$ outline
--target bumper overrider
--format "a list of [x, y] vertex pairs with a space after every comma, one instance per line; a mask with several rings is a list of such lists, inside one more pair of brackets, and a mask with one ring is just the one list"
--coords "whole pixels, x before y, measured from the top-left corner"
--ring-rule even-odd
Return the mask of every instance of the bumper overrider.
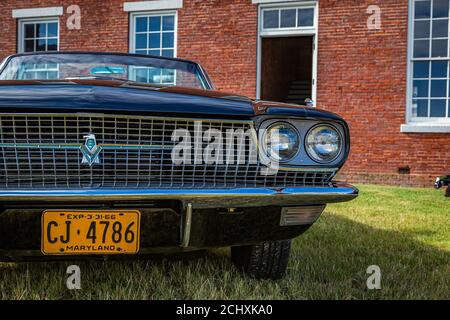
[[41, 216], [44, 209], [63, 209], [67, 204], [72, 208], [95, 209], [118, 208], [139, 209], [141, 213], [141, 234], [139, 254], [195, 250], [204, 248], [251, 244], [262, 242], [295, 238], [307, 230], [319, 217], [327, 203], [350, 201], [358, 196], [358, 190], [352, 186], [335, 182], [326, 187], [258, 188], [233, 189], [173, 190], [152, 189], [142, 190], [112, 190], [30, 191], [19, 191], [9, 190], [0, 192], [0, 255], [3, 260], [15, 259], [19, 256], [43, 256], [40, 250], [41, 232]]

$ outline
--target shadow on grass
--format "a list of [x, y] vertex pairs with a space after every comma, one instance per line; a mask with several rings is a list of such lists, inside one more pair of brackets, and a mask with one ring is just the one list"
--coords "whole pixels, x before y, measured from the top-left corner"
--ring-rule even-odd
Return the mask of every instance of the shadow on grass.
[[[144, 261], [81, 261], [77, 262], [0, 264], [0, 298], [5, 299], [427, 299], [450, 298], [450, 252], [437, 249], [414, 240], [407, 234], [376, 229], [339, 216], [326, 214], [309, 232], [294, 241], [291, 259], [287, 276], [281, 281], [258, 281], [247, 278], [235, 270], [229, 259], [229, 249], [213, 250], [201, 259], [180, 261], [163, 259]], [[73, 291], [66, 289], [66, 267], [75, 263], [81, 267], [82, 289]], [[382, 290], [368, 290], [366, 284], [368, 275], [365, 270], [372, 265], [377, 265], [382, 269]]]

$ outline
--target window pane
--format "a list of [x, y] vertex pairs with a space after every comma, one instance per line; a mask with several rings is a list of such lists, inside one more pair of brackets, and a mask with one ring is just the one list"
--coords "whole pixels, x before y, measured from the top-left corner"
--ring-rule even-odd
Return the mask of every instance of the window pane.
[[173, 48], [174, 46], [174, 33], [170, 32], [171, 33], [163, 33], [163, 37], [162, 46], [164, 48]]
[[414, 81], [413, 82], [413, 97], [428, 97], [428, 80], [416, 80]]
[[415, 4], [415, 18], [417, 19], [426, 18], [430, 18], [431, 8], [431, 1], [416, 1]]
[[46, 37], [46, 24], [42, 23], [36, 25], [36, 31], [37, 37]]
[[161, 31], [161, 17], [159, 16], [157, 17], [149, 17], [149, 24], [150, 26], [149, 31]]
[[59, 76], [58, 77], [58, 72], [56, 71], [50, 71], [48, 72], [47, 73], [47, 79], [52, 80], [58, 80]]
[[263, 23], [263, 27], [266, 29], [273, 28], [278, 28], [279, 26], [279, 10], [270, 10], [268, 11], [264, 11]]
[[160, 82], [161, 69], [157, 68], [149, 68], [149, 82], [152, 83], [160, 83], [161, 81]]
[[50, 51], [56, 51], [58, 50], [57, 41], [56, 39], [49, 39], [47, 42], [47, 50]]
[[175, 82], [174, 75], [175, 74], [173, 69], [162, 69], [162, 78], [161, 82], [164, 83], [173, 83]]
[[48, 37], [57, 37], [58, 35], [58, 24], [56, 23], [49, 23], [48, 26]]
[[46, 51], [46, 40], [44, 39], [38, 39], [40, 40], [36, 40], [36, 51]]
[[430, 107], [430, 116], [433, 117], [445, 117], [446, 107], [446, 100], [431, 100]]
[[448, 17], [449, 11], [449, 1], [447, 0], [434, 0], [433, 3], [433, 17], [435, 18]]
[[308, 9], [299, 9], [298, 12], [298, 26], [301, 27], [310, 26], [314, 26], [314, 9], [312, 8]]
[[149, 50], [149, 53], [150, 55], [159, 56], [161, 55], [161, 50]]
[[446, 78], [447, 76], [448, 62], [446, 61], [433, 61], [432, 64], [432, 77], [435, 78]]
[[23, 78], [25, 80], [29, 80], [33, 79], [33, 73], [29, 72], [25, 72], [27, 73], [24, 73]]
[[58, 64], [56, 63], [50, 63], [46, 65], [46, 68], [49, 69], [56, 69], [58, 68]]
[[414, 100], [413, 103], [413, 116], [416, 117], [428, 117], [428, 100], [423, 99], [421, 100]]
[[160, 48], [161, 46], [161, 37], [160, 39], [161, 34], [159, 33], [151, 33], [153, 34], [149, 34], [149, 48], [155, 49], [156, 48]]
[[136, 37], [136, 49], [146, 49], [147, 47], [147, 34], [137, 34]]
[[136, 20], [136, 32], [147, 32], [148, 30], [148, 17], [137, 17]]
[[33, 24], [27, 24], [24, 26], [25, 30], [25, 38], [34, 38], [35, 36], [35, 25]]
[[140, 68], [136, 70], [136, 81], [141, 82], [148, 82], [148, 78], [147, 69], [141, 68]]
[[288, 10], [281, 10], [281, 18], [280, 27], [283, 28], [296, 27], [296, 9], [290, 9]]
[[163, 50], [162, 52], [162, 56], [167, 57], [174, 57], [174, 50]]
[[432, 57], [447, 57], [448, 41], [446, 40], [433, 40], [432, 43]]
[[429, 62], [414, 62], [413, 73], [413, 77], [416, 78], [428, 78], [429, 76]]
[[32, 40], [25, 40], [25, 46], [24, 51], [27, 52], [34, 52], [34, 42], [36, 41]]
[[163, 19], [163, 30], [169, 31], [174, 30], [174, 25], [175, 17], [173, 16], [164, 16]]
[[430, 41], [428, 40], [415, 40], [414, 43], [414, 57], [416, 58], [425, 57], [429, 57], [429, 49]]
[[137, 54], [141, 54], [146, 55], [147, 54], [147, 50], [136, 50], [135, 53]]
[[446, 97], [447, 95], [446, 90], [447, 84], [446, 80], [432, 80], [431, 83], [431, 97]]
[[429, 38], [430, 36], [430, 21], [416, 21], [414, 25], [414, 37], [415, 39], [420, 38]]
[[440, 37], [444, 38], [448, 37], [448, 19], [444, 19], [446, 20], [434, 20], [433, 23], [433, 38], [437, 38]]

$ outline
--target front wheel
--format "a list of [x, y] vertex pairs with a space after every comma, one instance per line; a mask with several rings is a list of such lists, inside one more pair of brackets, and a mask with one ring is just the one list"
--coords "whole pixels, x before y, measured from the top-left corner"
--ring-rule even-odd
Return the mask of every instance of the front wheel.
[[251, 277], [258, 279], [280, 279], [285, 275], [291, 250], [291, 240], [280, 240], [282, 241], [267, 242], [255, 245], [231, 247], [231, 254], [232, 260], [236, 267]]

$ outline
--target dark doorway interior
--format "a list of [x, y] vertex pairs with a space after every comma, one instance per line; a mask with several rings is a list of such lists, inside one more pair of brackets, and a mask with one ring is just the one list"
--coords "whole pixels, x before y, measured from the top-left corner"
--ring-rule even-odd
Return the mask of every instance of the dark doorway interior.
[[288, 37], [266, 38], [262, 38], [261, 67], [261, 99], [273, 101], [293, 103], [305, 105], [305, 98], [312, 98], [312, 79], [313, 57], [313, 36], [303, 36], [301, 37]]

